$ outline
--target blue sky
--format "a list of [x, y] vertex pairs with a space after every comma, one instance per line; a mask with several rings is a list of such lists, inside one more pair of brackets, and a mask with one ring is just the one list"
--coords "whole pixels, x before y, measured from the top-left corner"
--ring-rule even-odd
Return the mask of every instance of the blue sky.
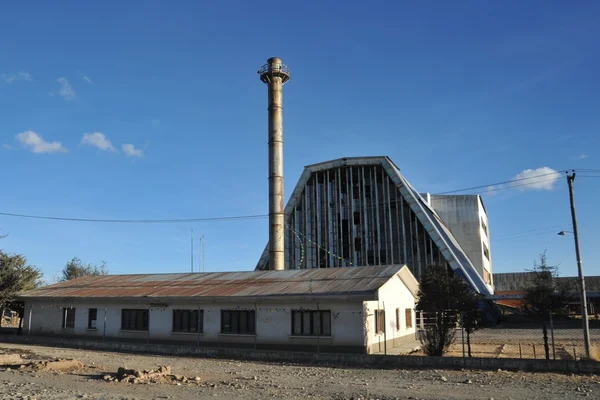
[[[22, 2], [3, 2], [0, 11], [0, 179], [2, 186], [0, 212], [87, 218], [164, 219], [267, 214], [267, 94], [255, 71], [271, 56], [280, 56], [292, 69], [292, 80], [285, 86], [284, 101], [286, 199], [306, 165], [345, 156], [389, 155], [417, 189], [436, 193], [508, 180], [529, 169], [600, 168], [599, 3], [591, 1], [467, 2], [364, 2], [310, 1], [277, 3], [177, 1], [115, 2]], [[206, 269], [210, 271], [253, 270], [267, 240], [267, 220], [151, 225], [90, 224], [32, 220], [0, 216], [0, 233], [10, 235], [0, 242], [3, 251], [21, 253], [41, 268], [49, 282], [74, 255], [93, 264], [105, 259], [113, 273], [184, 272], [190, 268], [190, 229], [205, 236]], [[558, 230], [571, 229], [566, 180], [561, 178], [526, 187], [489, 191], [483, 196], [489, 214], [494, 271], [501, 272], [527, 269], [546, 247], [550, 262], [559, 263], [562, 275], [576, 274], [572, 237], [555, 235]], [[595, 203], [600, 193], [599, 178], [578, 178], [575, 183], [584, 265], [587, 274], [600, 274], [599, 221]]]

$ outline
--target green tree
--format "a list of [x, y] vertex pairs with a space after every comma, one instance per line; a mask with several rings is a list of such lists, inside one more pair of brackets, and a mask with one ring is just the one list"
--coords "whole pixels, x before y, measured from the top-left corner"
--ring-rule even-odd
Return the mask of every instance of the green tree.
[[544, 346], [546, 359], [550, 358], [546, 321], [550, 318], [550, 313], [554, 316], [565, 316], [568, 312], [568, 304], [571, 298], [572, 290], [567, 285], [559, 283], [557, 279], [558, 275], [558, 266], [548, 264], [546, 250], [539, 257], [539, 261], [534, 261], [533, 275], [533, 279], [527, 288], [524, 300], [525, 309], [533, 318], [541, 321], [544, 340]]
[[8, 254], [0, 250], [0, 309], [9, 306], [13, 311], [18, 311], [22, 314], [21, 306], [14, 302], [16, 295], [20, 292], [27, 290], [33, 289], [41, 285], [41, 279], [42, 275], [39, 269], [33, 266], [27, 264], [26, 256], [13, 254]]
[[[419, 298], [416, 308], [424, 313], [426, 317], [426, 323], [419, 336], [425, 354], [432, 356], [442, 356], [455, 339], [456, 329], [462, 311], [468, 311], [476, 302], [475, 295], [465, 281], [458, 277], [445, 265], [429, 265], [423, 274], [419, 292]], [[476, 323], [472, 322], [472, 328], [474, 331]]]
[[79, 258], [75, 257], [66, 264], [62, 271], [62, 275], [59, 279], [59, 281], [67, 281], [84, 276], [91, 275], [107, 275], [109, 272], [105, 261], [102, 261], [101, 267], [93, 264], [84, 264]]

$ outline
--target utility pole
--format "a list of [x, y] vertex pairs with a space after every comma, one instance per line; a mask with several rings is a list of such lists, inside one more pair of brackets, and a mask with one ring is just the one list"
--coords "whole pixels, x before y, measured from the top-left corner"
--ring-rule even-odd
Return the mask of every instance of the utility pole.
[[193, 248], [194, 244], [193, 239], [193, 229], [191, 229], [191, 262], [191, 273], [193, 273]]
[[580, 284], [580, 291], [584, 340], [585, 348], [585, 354], [586, 358], [590, 359], [590, 349], [591, 345], [590, 340], [588, 316], [586, 291], [584, 274], [583, 270], [580, 250], [577, 221], [575, 205], [573, 184], [576, 174], [574, 169], [571, 174], [567, 173], [567, 180], [569, 188], [570, 203], [574, 236], [576, 254]]

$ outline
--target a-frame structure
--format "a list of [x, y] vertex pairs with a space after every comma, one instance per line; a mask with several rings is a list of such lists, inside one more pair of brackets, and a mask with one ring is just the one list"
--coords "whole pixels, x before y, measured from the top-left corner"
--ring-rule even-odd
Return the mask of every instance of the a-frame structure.
[[[418, 281], [425, 267], [434, 263], [444, 263], [465, 280], [477, 292], [488, 296], [494, 292], [490, 282], [485, 282], [455, 237], [430, 205], [409, 183], [402, 175], [398, 167], [387, 156], [344, 158], [307, 166], [299, 180], [285, 209], [286, 226], [285, 235], [285, 268], [292, 269], [342, 267], [356, 267], [374, 265], [406, 264]], [[258, 270], [269, 269], [267, 247], [257, 265]]]

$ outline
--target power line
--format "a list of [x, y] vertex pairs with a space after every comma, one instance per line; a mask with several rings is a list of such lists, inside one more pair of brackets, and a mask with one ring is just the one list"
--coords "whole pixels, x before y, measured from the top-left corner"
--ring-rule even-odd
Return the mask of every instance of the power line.
[[60, 221], [81, 222], [110, 223], [173, 223], [206, 222], [218, 222], [244, 220], [261, 219], [269, 217], [265, 214], [221, 217], [195, 218], [169, 219], [94, 219], [78, 218], [60, 217], [20, 214], [8, 213], [0, 212], [0, 215], [4, 216], [24, 218], [35, 219]]
[[[560, 170], [562, 171], [557, 171], [550, 173], [542, 174], [530, 177], [515, 179], [507, 181], [489, 184], [483, 185], [462, 189], [455, 190], [439, 193], [437, 194], [441, 195], [455, 193], [472, 190], [477, 189], [488, 188], [491, 186], [495, 186], [504, 185], [516, 182], [527, 180], [534, 179], [546, 176], [561, 174], [566, 172], [566, 170]], [[532, 182], [530, 183], [526, 183], [526, 185], [532, 184], [537, 182]], [[556, 179], [554, 178], [549, 180]]]
[[[194, 218], [166, 219], [99, 219], [49, 216], [11, 213], [0, 212], [0, 216], [45, 220], [72, 222], [101, 223], [137, 223], [141, 224], [160, 223], [179, 223], [202, 222], [222, 222], [261, 219], [267, 218], [268, 214], [247, 215], [218, 217]], [[529, 186], [546, 182], [555, 181], [556, 177], [539, 180], [538, 178], [548, 176], [560, 174], [567, 172], [563, 170], [545, 174], [536, 175], [536, 176], [483, 185], [439, 193], [433, 195], [437, 196], [468, 191], [478, 189], [486, 189], [468, 193], [471, 194], [482, 194], [525, 186]], [[599, 178], [600, 175], [578, 175], [585, 178]], [[600, 169], [596, 170], [590, 169], [588, 173], [600, 172]], [[509, 185], [512, 183], [524, 181], [530, 181], [515, 185]], [[532, 181], [529, 180], [536, 179]]]

